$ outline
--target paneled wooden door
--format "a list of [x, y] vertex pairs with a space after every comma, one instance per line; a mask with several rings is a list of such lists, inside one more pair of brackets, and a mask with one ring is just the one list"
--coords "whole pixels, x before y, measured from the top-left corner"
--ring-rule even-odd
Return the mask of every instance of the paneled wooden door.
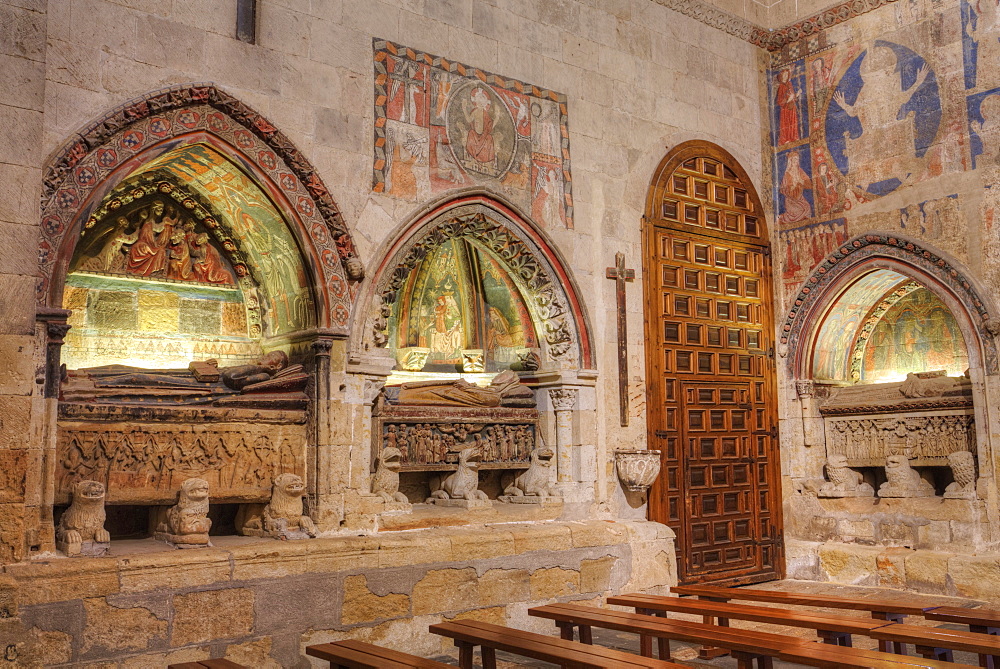
[[694, 151], [664, 162], [651, 190], [645, 225], [644, 282], [646, 313], [649, 444], [662, 452], [662, 474], [650, 493], [650, 517], [673, 528], [677, 534], [678, 574], [682, 583], [712, 582], [749, 583], [779, 578], [783, 572], [774, 357], [770, 254], [758, 200], [745, 176], [728, 154], [699, 142]]

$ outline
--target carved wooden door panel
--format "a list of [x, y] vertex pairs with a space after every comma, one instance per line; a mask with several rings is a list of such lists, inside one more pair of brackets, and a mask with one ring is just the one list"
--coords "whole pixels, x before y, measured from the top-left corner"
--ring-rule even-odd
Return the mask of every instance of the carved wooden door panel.
[[654, 187], [650, 197], [660, 203], [646, 220], [644, 271], [646, 303], [649, 445], [662, 451], [663, 473], [650, 493], [650, 517], [671, 526], [677, 534], [679, 580], [683, 582], [757, 582], [779, 577], [782, 572], [773, 338], [769, 251], [757, 203], [736, 173], [708, 156], [680, 160]]

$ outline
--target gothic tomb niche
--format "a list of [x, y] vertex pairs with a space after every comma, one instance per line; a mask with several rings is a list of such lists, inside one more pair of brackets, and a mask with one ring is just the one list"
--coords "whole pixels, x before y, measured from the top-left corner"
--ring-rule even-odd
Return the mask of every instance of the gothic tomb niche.
[[[820, 488], [821, 497], [855, 496], [914, 497], [937, 495], [966, 498], [972, 491], [959, 485], [955, 465], [977, 452], [971, 383], [964, 373], [970, 365], [967, 346], [954, 313], [931, 289], [910, 277], [885, 268], [863, 274], [847, 287], [829, 308], [818, 331], [813, 350], [813, 380], [826, 390], [816, 396], [826, 398], [819, 408], [826, 436], [827, 470], [852, 468], [863, 476], [865, 485], [848, 491], [831, 484]], [[893, 483], [893, 477], [913, 480], [905, 487]], [[896, 474], [900, 469], [917, 473], [904, 477]]]
[[512, 276], [492, 253], [480, 246], [468, 235], [445, 241], [428, 255], [410, 274], [401, 291], [389, 320], [389, 338], [397, 359], [400, 380], [422, 375], [494, 373], [507, 369], [529, 351], [538, 350], [539, 342], [528, 303]]
[[199, 143], [176, 146], [138, 168], [111, 189], [85, 216], [67, 270], [62, 305], [73, 312], [62, 355], [68, 370], [61, 384], [54, 487], [56, 508], [66, 503], [75, 482], [85, 479], [103, 483], [113, 510], [109, 527], [113, 536], [143, 535], [161, 511], [175, 502], [181, 482], [194, 477], [208, 482], [217, 519], [212, 533], [232, 531], [237, 505], [266, 502], [275, 476], [306, 473], [310, 360], [305, 354], [309, 332], [317, 323], [311, 279], [305, 260], [272, 188], [212, 146]]
[[70, 369], [117, 364], [154, 368], [186, 367], [190, 361], [214, 358], [224, 365], [251, 360], [260, 355], [262, 340], [306, 329], [315, 322], [312, 296], [300, 254], [282, 215], [257, 183], [218, 152], [202, 143], [178, 147], [133, 172], [99, 204], [85, 223], [71, 261], [62, 304], [73, 312], [63, 358]]

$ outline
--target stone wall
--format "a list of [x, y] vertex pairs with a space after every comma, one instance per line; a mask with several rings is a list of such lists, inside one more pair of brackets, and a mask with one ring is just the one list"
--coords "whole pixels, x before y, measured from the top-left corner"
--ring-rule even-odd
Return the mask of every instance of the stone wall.
[[527, 608], [555, 601], [599, 603], [609, 594], [638, 590], [664, 594], [675, 582], [672, 533], [665, 527], [639, 520], [489, 524], [478, 528], [446, 528], [297, 542], [220, 542], [212, 549], [134, 554], [127, 557], [41, 560], [9, 567], [0, 588], [4, 616], [0, 623], [0, 643], [6, 647], [6, 666], [30, 667], [51, 666], [138, 667], [222, 657], [257, 668], [308, 667], [304, 646], [354, 637], [426, 656], [451, 651], [451, 644], [427, 632], [427, 625], [446, 619], [467, 617], [551, 633], [551, 622], [528, 617]]

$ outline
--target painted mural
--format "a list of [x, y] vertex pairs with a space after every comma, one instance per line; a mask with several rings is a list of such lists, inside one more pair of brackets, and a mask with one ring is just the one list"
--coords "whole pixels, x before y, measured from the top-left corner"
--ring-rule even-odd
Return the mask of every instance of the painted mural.
[[196, 191], [207, 200], [225, 221], [235, 243], [246, 252], [248, 263], [255, 269], [259, 279], [269, 335], [278, 335], [310, 327], [316, 321], [312, 294], [299, 249], [283, 217], [269, 197], [257, 183], [222, 155], [205, 144], [193, 144], [180, 147], [143, 166], [141, 173], [167, 172]]
[[877, 270], [861, 277], [848, 287], [827, 312], [814, 344], [813, 365], [813, 378], [827, 380], [850, 380], [848, 367], [855, 339], [868, 313], [887, 295], [901, 285], [909, 282], [908, 278], [901, 274], [888, 270]]
[[526, 301], [498, 260], [469, 238], [461, 237], [443, 242], [411, 275], [390, 319], [389, 329], [397, 351], [415, 349], [424, 352], [418, 357], [420, 363], [407, 371], [463, 371], [470, 351], [482, 351], [484, 372], [497, 371], [507, 368], [529, 349], [538, 349], [539, 342]]
[[964, 340], [954, 316], [938, 297], [926, 288], [921, 288], [908, 294], [891, 306], [875, 325], [863, 346], [863, 363], [860, 367], [860, 379], [867, 382], [897, 381], [909, 372], [945, 370], [952, 375], [961, 375], [968, 367], [968, 356]]
[[820, 263], [841, 244], [848, 239], [846, 220], [841, 218], [817, 223], [810, 223], [796, 227], [778, 231], [783, 250], [780, 259], [782, 281], [788, 290], [786, 294], [794, 294], [794, 290], [806, 279], [813, 267]]
[[[944, 3], [916, 0], [867, 15], [773, 54], [767, 81], [773, 153], [773, 214], [787, 251], [781, 258], [786, 304], [790, 304], [804, 281], [824, 259], [811, 238], [830, 221], [839, 221], [838, 232], [842, 240], [866, 231], [895, 231], [937, 241], [945, 251], [965, 260], [969, 236], [961, 205], [966, 194], [952, 186], [930, 189], [927, 196], [910, 197], [909, 190], [938, 178], [975, 169], [1000, 166], [1000, 16], [996, 0], [956, 0]], [[887, 208], [877, 201], [900, 193], [904, 205]]]
[[435, 194], [459, 187], [482, 185], [505, 194], [544, 227], [573, 227], [572, 179], [570, 173], [567, 106], [564, 95], [376, 38], [374, 42], [375, 85], [375, 137], [373, 190], [410, 201], [423, 201]]

